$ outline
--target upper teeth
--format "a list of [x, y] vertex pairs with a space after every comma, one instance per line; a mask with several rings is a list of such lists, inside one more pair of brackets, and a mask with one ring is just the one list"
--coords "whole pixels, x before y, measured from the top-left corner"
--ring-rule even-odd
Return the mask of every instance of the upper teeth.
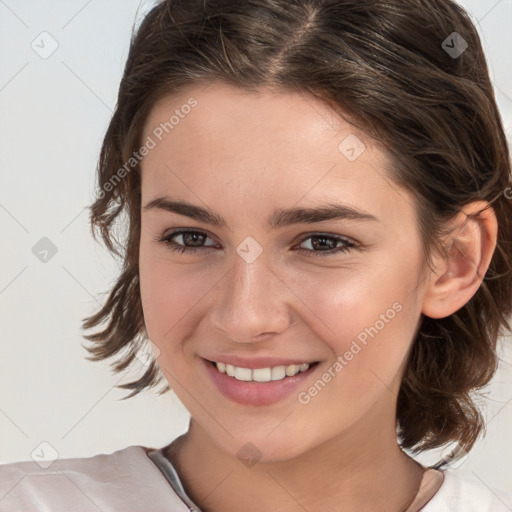
[[306, 363], [298, 365], [295, 364], [287, 366], [282, 366], [252, 369], [246, 368], [236, 367], [232, 365], [221, 362], [216, 362], [216, 367], [220, 372], [225, 373], [229, 376], [242, 381], [249, 381], [266, 382], [280, 380], [287, 376], [290, 377], [295, 375], [300, 372], [303, 372], [309, 368], [310, 364]]

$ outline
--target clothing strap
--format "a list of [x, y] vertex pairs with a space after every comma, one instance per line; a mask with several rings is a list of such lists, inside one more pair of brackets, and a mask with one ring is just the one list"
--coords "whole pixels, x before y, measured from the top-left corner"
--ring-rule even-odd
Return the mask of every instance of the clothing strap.
[[443, 483], [444, 479], [444, 474], [441, 470], [430, 468], [425, 471], [421, 480], [419, 490], [410, 506], [405, 512], [420, 512], [423, 508], [433, 497], [437, 492]]
[[163, 452], [168, 447], [163, 447], [165, 448], [149, 450], [146, 452], [148, 456], [160, 470], [164, 476], [169, 482], [171, 486], [179, 497], [189, 508], [189, 512], [202, 512], [199, 508], [187, 495], [184, 490], [178, 475], [175, 469], [170, 462], [165, 456]]

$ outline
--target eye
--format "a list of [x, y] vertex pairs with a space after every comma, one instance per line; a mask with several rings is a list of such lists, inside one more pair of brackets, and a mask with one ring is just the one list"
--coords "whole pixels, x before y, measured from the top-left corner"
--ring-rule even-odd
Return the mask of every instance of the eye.
[[[309, 256], [327, 256], [342, 253], [347, 253], [354, 249], [357, 249], [356, 244], [342, 237], [326, 234], [316, 233], [311, 235], [310, 235], [303, 240], [300, 245], [307, 241], [311, 240], [309, 243], [312, 249], [297, 249], [299, 253]], [[316, 251], [315, 249], [321, 248], [327, 246], [327, 250]], [[337, 247], [337, 246], [341, 242], [343, 246]]]
[[[310, 243], [311, 249], [298, 248], [298, 252], [307, 256], [327, 256], [342, 253], [347, 253], [352, 250], [359, 248], [356, 244], [345, 238], [338, 236], [320, 233], [315, 233], [303, 239], [300, 245], [306, 242]], [[163, 243], [171, 250], [175, 252], [192, 254], [207, 247], [215, 247], [215, 244], [211, 245], [202, 245], [208, 237], [206, 233], [197, 230], [184, 229], [174, 231], [165, 236], [157, 238], [157, 241]], [[174, 239], [181, 240], [178, 244]], [[342, 246], [338, 246], [341, 242]]]
[[[165, 236], [157, 238], [157, 241], [164, 244], [173, 251], [183, 253], [194, 253], [205, 246], [201, 246], [205, 239], [210, 237], [204, 232], [193, 230], [176, 230]], [[176, 237], [180, 238], [185, 245], [178, 244], [173, 239]], [[193, 244], [190, 248], [187, 244]]]

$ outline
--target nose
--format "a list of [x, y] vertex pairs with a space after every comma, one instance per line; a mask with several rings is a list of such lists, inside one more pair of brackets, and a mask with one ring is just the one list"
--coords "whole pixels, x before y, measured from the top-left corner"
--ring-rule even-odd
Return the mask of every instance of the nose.
[[267, 259], [262, 254], [250, 264], [236, 254], [232, 269], [227, 273], [219, 284], [218, 291], [214, 298], [214, 305], [211, 317], [214, 327], [222, 332], [223, 336], [237, 343], [248, 343], [255, 342], [284, 331], [291, 324], [289, 304], [294, 295], [287, 287], [280, 276], [268, 265]]

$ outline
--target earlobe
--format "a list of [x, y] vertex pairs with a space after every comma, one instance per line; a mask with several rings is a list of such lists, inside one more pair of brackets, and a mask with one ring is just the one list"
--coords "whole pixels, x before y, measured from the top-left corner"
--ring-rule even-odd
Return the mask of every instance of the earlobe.
[[431, 318], [444, 318], [460, 309], [472, 298], [480, 286], [490, 264], [496, 245], [498, 228], [495, 213], [489, 203], [482, 201], [476, 201], [465, 206], [450, 223], [450, 234], [445, 242], [446, 254], [437, 254], [433, 259], [434, 268], [428, 279], [423, 302], [422, 313]]

